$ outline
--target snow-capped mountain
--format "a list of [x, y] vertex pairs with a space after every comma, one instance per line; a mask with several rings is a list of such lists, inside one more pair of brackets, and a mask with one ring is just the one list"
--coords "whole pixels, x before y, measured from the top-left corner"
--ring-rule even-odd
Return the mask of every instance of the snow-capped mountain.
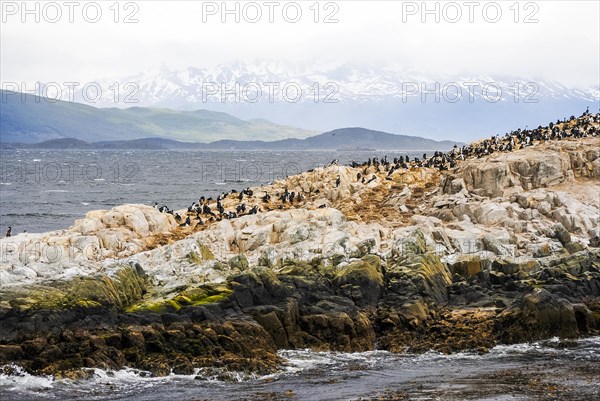
[[[264, 60], [251, 63], [236, 62], [211, 68], [197, 67], [176, 70], [163, 66], [126, 77], [99, 80], [96, 88], [89, 89], [87, 99], [81, 90], [75, 90], [74, 100], [103, 107], [126, 107], [137, 106], [170, 108], [184, 110], [208, 109], [227, 112], [245, 119], [264, 118], [282, 124], [323, 131], [346, 126], [360, 126], [397, 133], [429, 136], [440, 139], [457, 136], [460, 141], [516, 127], [524, 121], [532, 125], [538, 125], [560, 116], [576, 114], [588, 108], [597, 109], [600, 101], [600, 88], [569, 88], [558, 82], [531, 78], [503, 76], [429, 76], [397, 66], [384, 66], [335, 63], [289, 63]], [[463, 114], [468, 118], [456, 118], [457, 113]], [[63, 101], [70, 94], [63, 92]]]
[[[567, 99], [594, 102], [600, 99], [600, 88], [569, 88], [557, 82], [524, 77], [460, 76], [427, 76], [398, 67], [378, 67], [354, 64], [297, 64], [267, 61], [246, 64], [241, 62], [220, 65], [214, 68], [189, 67], [182, 70], [172, 70], [164, 65], [132, 76], [98, 81], [102, 88], [102, 104], [115, 103], [118, 107], [136, 100], [139, 106], [154, 106], [189, 109], [212, 103], [261, 103], [282, 102], [305, 103], [359, 103], [382, 102], [394, 99], [408, 102], [413, 99], [435, 102], [437, 97], [440, 101], [453, 102], [459, 100], [496, 102], [517, 100], [525, 102], [548, 99], [560, 100]], [[120, 85], [120, 98], [115, 102], [115, 83]], [[126, 94], [132, 94], [128, 102], [124, 102]], [[303, 93], [295, 93], [299, 87]]]

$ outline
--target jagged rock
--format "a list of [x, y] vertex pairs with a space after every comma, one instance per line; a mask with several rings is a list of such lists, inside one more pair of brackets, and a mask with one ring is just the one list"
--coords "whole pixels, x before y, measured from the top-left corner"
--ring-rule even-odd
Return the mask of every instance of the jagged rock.
[[563, 245], [564, 246], [568, 244], [572, 241], [571, 235], [564, 226], [560, 223], [557, 223], [555, 227], [555, 236]]
[[495, 329], [501, 339], [509, 343], [531, 341], [556, 336], [563, 338], [575, 337], [579, 335], [579, 330], [573, 306], [570, 302], [543, 289], [539, 289], [530, 294], [526, 295], [519, 299], [510, 307], [498, 317], [498, 322]]
[[334, 279], [334, 284], [340, 288], [341, 292], [351, 298], [358, 306], [363, 307], [370, 305], [375, 305], [380, 298], [383, 287], [383, 276], [379, 257], [373, 255], [364, 257], [360, 262], [354, 262], [346, 266], [339, 271]]
[[496, 224], [503, 221], [507, 218], [507, 210], [503, 207], [495, 203], [487, 203], [478, 208], [475, 210], [474, 215], [478, 223], [484, 225], [488, 226]]
[[416, 327], [429, 318], [429, 312], [427, 304], [420, 300], [416, 300], [405, 303], [400, 309], [399, 314], [410, 324], [414, 327]]
[[17, 361], [21, 360], [23, 356], [23, 351], [21, 347], [17, 345], [0, 345], [0, 363], [6, 364]]
[[278, 348], [285, 348], [289, 347], [288, 337], [286, 331], [278, 317], [276, 311], [271, 311], [265, 314], [255, 313], [254, 318], [272, 337], [275, 344]]
[[514, 274], [520, 272], [531, 273], [535, 272], [539, 270], [540, 266], [539, 262], [535, 260], [524, 260], [504, 259], [500, 259], [492, 262], [492, 268], [494, 271], [498, 271], [508, 275]]
[[[564, 148], [545, 149], [541, 151], [535, 149], [530, 149], [526, 152], [515, 152], [493, 156], [488, 160], [483, 162], [477, 161], [469, 161], [461, 165], [459, 174], [464, 180], [470, 192], [481, 189], [481, 193], [491, 197], [502, 196], [508, 187], [519, 186], [527, 190], [556, 185], [574, 180], [575, 175], [572, 169], [576, 166], [572, 163], [570, 155], [578, 151], [568, 147]], [[593, 162], [586, 157], [596, 157], [593, 154], [589, 155], [585, 154], [586, 161]], [[501, 163], [494, 163], [497, 159]]]
[[467, 277], [476, 275], [487, 269], [491, 263], [489, 261], [481, 260], [479, 256], [464, 256], [454, 263], [449, 265], [449, 269], [452, 274], [457, 274], [463, 277]]
[[240, 254], [233, 257], [229, 260], [229, 266], [233, 269], [242, 271], [247, 270], [249, 266], [248, 261], [244, 254]]
[[[3, 285], [21, 285], [42, 280], [47, 277], [68, 279], [75, 276], [99, 273], [103, 261], [110, 258], [124, 257], [138, 253], [152, 246], [153, 236], [169, 233], [176, 225], [174, 218], [169, 214], [162, 213], [152, 207], [141, 205], [123, 205], [108, 211], [90, 211], [84, 219], [77, 220], [70, 229], [41, 234], [23, 234], [2, 240], [2, 263], [0, 267], [0, 277]], [[13, 268], [29, 266], [28, 270], [18, 271]], [[29, 280], [23, 282], [24, 277]]]
[[[447, 301], [447, 287], [452, 282], [449, 270], [442, 263], [438, 255], [434, 253], [427, 247], [424, 235], [419, 231], [413, 230], [408, 237], [401, 237], [396, 241], [392, 250], [392, 257], [385, 272], [394, 276], [398, 274], [408, 275], [420, 294], [429, 298], [438, 303], [443, 303]], [[397, 231], [395, 236], [399, 236], [399, 231]]]

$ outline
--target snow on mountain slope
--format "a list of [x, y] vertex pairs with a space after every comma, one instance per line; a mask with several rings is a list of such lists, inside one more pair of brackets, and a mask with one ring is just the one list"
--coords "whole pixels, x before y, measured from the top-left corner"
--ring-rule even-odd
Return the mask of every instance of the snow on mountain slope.
[[[132, 94], [131, 100], [138, 100], [138, 105], [191, 109], [199, 108], [201, 104], [220, 103], [265, 103], [282, 102], [305, 103], [349, 103], [382, 102], [392, 99], [399, 99], [406, 103], [412, 99], [423, 100], [423, 92], [427, 92], [425, 101], [436, 101], [435, 93], [441, 101], [453, 102], [460, 95], [460, 100], [493, 102], [500, 101], [519, 101], [576, 99], [592, 102], [600, 101], [600, 88], [568, 88], [557, 82], [532, 78], [501, 76], [428, 76], [396, 66], [380, 67], [352, 64], [316, 64], [304, 63], [296, 64], [265, 60], [249, 64], [238, 62], [219, 65], [213, 68], [191, 67], [181, 70], [173, 70], [163, 66], [126, 77], [98, 80], [102, 90], [102, 98], [98, 105], [106, 106], [115, 104], [113, 84], [119, 83], [123, 94], [123, 86], [128, 83], [133, 84], [127, 92]], [[127, 106], [126, 102], [118, 101], [116, 107]], [[299, 87], [303, 93], [298, 97], [294, 91]], [[70, 94], [63, 92], [63, 101]]]

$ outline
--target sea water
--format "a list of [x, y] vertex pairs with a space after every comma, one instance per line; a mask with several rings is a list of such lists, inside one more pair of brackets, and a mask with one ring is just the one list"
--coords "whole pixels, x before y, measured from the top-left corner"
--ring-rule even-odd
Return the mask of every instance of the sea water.
[[49, 376], [33, 376], [13, 367], [10, 375], [0, 375], [0, 399], [17, 401], [53, 399], [58, 400], [125, 400], [140, 401], [163, 400], [306, 400], [314, 401], [367, 399], [393, 394], [402, 394], [409, 400], [477, 400], [482, 401], [549, 400], [592, 401], [600, 399], [600, 337], [565, 342], [555, 339], [528, 344], [498, 346], [483, 355], [468, 352], [446, 355], [431, 351], [423, 354], [394, 354], [383, 351], [356, 353], [316, 352], [308, 350], [286, 350], [278, 352], [285, 362], [278, 373], [265, 376], [255, 376], [234, 372], [219, 372], [212, 369], [198, 370], [192, 375], [171, 375], [164, 377], [153, 377], [147, 372], [131, 369], [112, 371], [93, 369], [91, 378], [83, 380], [56, 380]]
[[202, 196], [213, 198], [224, 192], [262, 185], [329, 164], [337, 158], [340, 164], [364, 161], [373, 157], [381, 158], [387, 154], [389, 160], [401, 156], [422, 157], [423, 152], [312, 151], [223, 151], [83, 150], [17, 150], [0, 150], [0, 237], [10, 225], [14, 235], [23, 232], [43, 232], [70, 227], [75, 219], [84, 217], [87, 211], [108, 209], [122, 204], [137, 203], [152, 205], [156, 202], [174, 209], [186, 208]]

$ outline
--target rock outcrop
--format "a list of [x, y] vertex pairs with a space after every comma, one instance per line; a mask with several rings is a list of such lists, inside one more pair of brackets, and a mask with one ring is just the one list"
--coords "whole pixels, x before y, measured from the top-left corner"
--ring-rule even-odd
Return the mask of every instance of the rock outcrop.
[[3, 286], [31, 284], [50, 280], [63, 279], [94, 274], [103, 270], [103, 261], [112, 261], [136, 254], [157, 245], [172, 235], [172, 231], [177, 225], [172, 215], [163, 213], [152, 207], [144, 205], [121, 205], [109, 211], [99, 210], [88, 212], [85, 218], [77, 220], [70, 229], [40, 234], [27, 233], [2, 239], [0, 249], [2, 266], [0, 270], [0, 282]]
[[[254, 188], [255, 196], [247, 200], [249, 207], [255, 204], [265, 210], [271, 203], [259, 201], [263, 190], [278, 194], [286, 190], [307, 194], [303, 202], [192, 228], [179, 226], [173, 216], [143, 205], [124, 205], [109, 211], [93, 211], [68, 230], [43, 234], [21, 234], [2, 241], [2, 264], [0, 268], [0, 363], [16, 362], [32, 372], [74, 376], [85, 374], [84, 368], [134, 366], [161, 375], [172, 372], [191, 373], [195, 367], [218, 367], [257, 373], [275, 370], [279, 362], [276, 351], [283, 348], [311, 348], [321, 350], [366, 351], [377, 347], [394, 351], [435, 349], [445, 352], [468, 349], [484, 351], [497, 343], [512, 343], [556, 336], [575, 337], [600, 332], [600, 138], [585, 139], [552, 141], [507, 154], [499, 153], [463, 162], [449, 172], [426, 168], [404, 169], [388, 174], [371, 167], [367, 169], [332, 165], [285, 179], [268, 187]], [[369, 183], [361, 183], [358, 174], [374, 177]], [[224, 199], [224, 205], [234, 204], [236, 200]]]

